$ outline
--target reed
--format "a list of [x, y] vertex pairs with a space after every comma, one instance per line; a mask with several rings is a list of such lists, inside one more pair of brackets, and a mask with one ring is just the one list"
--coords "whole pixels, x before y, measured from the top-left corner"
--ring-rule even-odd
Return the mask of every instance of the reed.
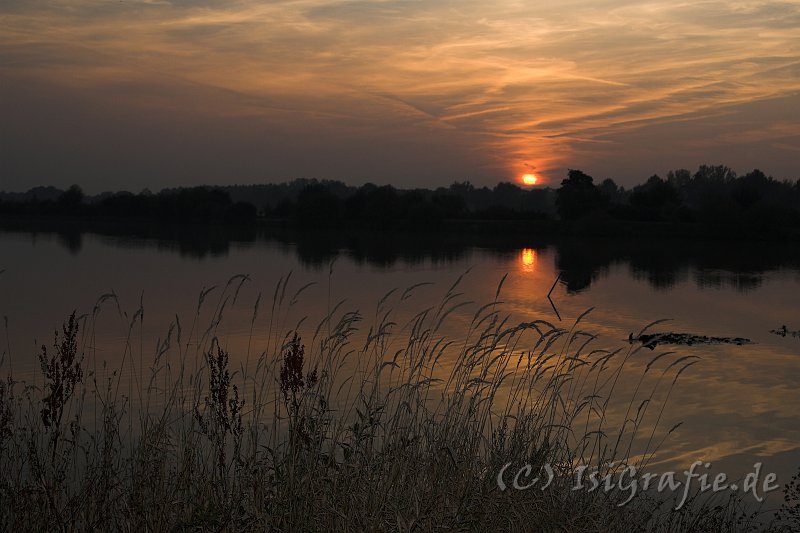
[[[493, 300], [477, 308], [458, 336], [447, 335], [449, 320], [471, 306], [454, 283], [437, 303], [403, 318], [396, 308], [409, 302], [418, 286], [388, 292], [368, 317], [329, 300], [324, 318], [314, 325], [289, 313], [308, 286], [292, 289], [291, 274], [276, 284], [264, 339], [254, 337], [262, 296], [255, 298], [246, 353], [229, 353], [219, 325], [249, 278], [235, 275], [225, 286], [202, 290], [188, 334], [176, 318], [150, 358], [134, 340], [142, 334], [143, 306], [128, 318], [113, 293], [102, 296], [90, 315], [69, 317], [50, 350], [41, 349], [41, 383], [17, 381], [11, 374], [0, 386], [0, 529], [23, 531], [360, 531], [740, 531], [759, 524], [735, 499], [721, 503], [696, 497], [677, 513], [668, 502], [643, 493], [624, 506], [625, 494], [572, 490], [574, 466], [585, 465], [604, 475], [618, 473], [625, 464], [645, 468], [669, 432], [658, 429], [664, 405], [680, 376], [696, 361], [678, 354], [645, 352], [633, 346], [609, 350], [595, 347], [596, 337], [581, 328], [585, 313], [567, 330], [541, 319], [513, 324], [503, 309], [501, 280]], [[111, 303], [128, 330], [118, 369], [100, 362], [95, 348], [99, 313]], [[546, 490], [500, 490], [496, 477], [507, 462], [553, 468], [555, 480]], [[646, 357], [646, 363], [630, 398], [616, 411], [611, 407], [628, 364]], [[216, 299], [210, 320], [203, 326], [204, 311]]]

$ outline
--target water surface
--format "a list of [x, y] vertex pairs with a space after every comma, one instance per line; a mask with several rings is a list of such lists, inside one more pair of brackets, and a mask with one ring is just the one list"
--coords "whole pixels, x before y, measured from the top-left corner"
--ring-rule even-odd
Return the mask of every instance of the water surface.
[[[222, 301], [223, 288], [233, 275], [247, 274], [234, 304], [229, 289], [225, 321], [218, 332], [239, 366], [268, 333], [267, 312], [277, 281], [291, 272], [290, 292], [311, 283], [284, 317], [286, 328], [304, 318], [306, 331], [341, 300], [341, 309], [360, 310], [366, 328], [380, 298], [392, 289], [421, 284], [406, 301], [396, 292], [387, 300], [398, 307], [398, 317], [407, 317], [438, 301], [457, 278], [466, 273], [459, 287], [464, 299], [475, 302], [457, 310], [446, 327], [453, 338], [463, 335], [477, 306], [493, 300], [499, 282], [506, 276], [500, 298], [514, 321], [541, 319], [569, 328], [578, 316], [593, 307], [580, 326], [598, 335], [598, 347], [628, 347], [627, 339], [651, 321], [670, 319], [653, 330], [751, 338], [754, 344], [741, 346], [727, 344], [662, 347], [701, 359], [679, 379], [659, 424], [667, 428], [683, 423], [663, 444], [653, 467], [659, 469], [684, 468], [701, 459], [734, 477], [748, 473], [756, 461], [786, 482], [800, 462], [800, 338], [770, 332], [785, 325], [788, 331], [800, 330], [800, 251], [790, 245], [692, 242], [547, 242], [517, 238], [470, 238], [452, 235], [287, 233], [268, 235], [253, 231], [233, 235], [218, 229], [188, 227], [164, 230], [87, 232], [79, 229], [49, 227], [35, 231], [17, 229], [0, 232], [0, 311], [7, 319], [2, 373], [13, 372], [14, 378], [36, 383], [39, 345], [52, 343], [53, 333], [73, 310], [90, 315], [100, 295], [114, 292], [120, 305], [104, 302], [90, 350], [110, 367], [119, 364], [127, 337], [133, 331], [132, 346], [143, 367], [172, 322], [179, 320], [184, 331], [203, 325]], [[629, 363], [630, 376], [639, 375], [651, 357], [647, 353]], [[199, 315], [196, 311], [200, 291], [213, 287]], [[144, 309], [141, 327], [128, 327], [138, 308]], [[262, 310], [254, 323], [251, 318], [260, 293]], [[633, 376], [620, 391], [631, 391]]]

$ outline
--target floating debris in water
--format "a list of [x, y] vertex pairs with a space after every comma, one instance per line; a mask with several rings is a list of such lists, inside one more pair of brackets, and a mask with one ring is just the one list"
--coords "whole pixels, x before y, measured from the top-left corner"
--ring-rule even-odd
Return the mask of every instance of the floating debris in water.
[[642, 334], [636, 337], [629, 333], [629, 343], [640, 342], [645, 346], [653, 350], [659, 344], [685, 345], [690, 346], [696, 344], [733, 344], [737, 345], [754, 344], [750, 339], [738, 337], [719, 337], [681, 333], [668, 332], [666, 333]]
[[787, 329], [787, 325], [783, 325], [781, 328], [774, 330], [770, 330], [770, 333], [772, 333], [783, 337], [790, 336], [797, 338], [800, 338], [800, 330], [792, 331]]

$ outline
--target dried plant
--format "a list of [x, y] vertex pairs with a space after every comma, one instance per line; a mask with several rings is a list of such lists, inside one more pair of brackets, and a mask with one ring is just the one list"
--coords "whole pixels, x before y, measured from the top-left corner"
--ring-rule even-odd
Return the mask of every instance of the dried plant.
[[800, 531], [800, 468], [797, 472], [786, 485], [784, 492], [784, 500], [780, 508], [776, 513], [776, 517], [781, 524], [785, 531]]
[[12, 436], [14, 429], [14, 416], [15, 410], [13, 390], [14, 383], [10, 377], [6, 380], [0, 380], [0, 454], [3, 449], [3, 444], [6, 439]]
[[301, 344], [299, 336], [295, 333], [292, 340], [284, 352], [279, 377], [279, 384], [287, 409], [292, 416], [296, 416], [299, 410], [302, 394], [307, 390], [313, 388], [317, 381], [317, 368], [312, 369], [304, 378], [303, 374], [305, 362], [305, 346]]
[[82, 381], [83, 377], [82, 361], [84, 356], [78, 354], [77, 337], [79, 329], [74, 310], [68, 320], [62, 327], [62, 333], [60, 343], [58, 330], [54, 333], [53, 353], [49, 354], [46, 346], [42, 344], [39, 359], [42, 372], [45, 379], [47, 394], [41, 399], [44, 406], [40, 412], [43, 425], [52, 431], [52, 457], [54, 461], [59, 438], [62, 432], [62, 420], [65, 408], [73, 395], [76, 385]]
[[195, 415], [203, 434], [207, 436], [212, 443], [216, 451], [217, 465], [221, 477], [224, 477], [227, 466], [226, 455], [227, 438], [232, 437], [236, 455], [240, 449], [242, 432], [242, 409], [245, 402], [239, 399], [238, 385], [232, 384], [229, 368], [229, 357], [227, 352], [217, 345], [215, 355], [213, 349], [206, 353], [206, 361], [209, 373], [208, 386], [208, 395], [205, 399], [205, 416], [196, 408]]

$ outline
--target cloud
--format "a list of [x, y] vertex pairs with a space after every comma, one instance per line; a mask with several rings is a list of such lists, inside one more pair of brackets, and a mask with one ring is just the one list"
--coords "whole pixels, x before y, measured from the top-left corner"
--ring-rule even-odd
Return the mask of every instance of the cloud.
[[[715, 120], [717, 110], [796, 94], [800, 89], [800, 2], [651, 2], [573, 0], [547, 6], [504, 0], [491, 3], [463, 0], [325, 2], [318, 0], [261, 1], [241, 0], [191, 2], [183, 0], [123, 2], [50, 0], [37, 2], [5, 2], [0, 9], [0, 79], [34, 80], [54, 93], [68, 87], [143, 113], [191, 113], [226, 121], [226, 127], [248, 131], [250, 121], [273, 125], [272, 135], [292, 134], [298, 144], [317, 130], [338, 131], [341, 138], [392, 138], [382, 150], [409, 149], [414, 138], [441, 136], [449, 154], [462, 150], [481, 155], [474, 174], [479, 182], [506, 179], [532, 165], [555, 181], [566, 166], [580, 167], [638, 147], [620, 146], [615, 139], [630, 132], [693, 117]], [[409, 151], [395, 173], [430, 180], [430, 159]], [[334, 156], [329, 163], [357, 180], [371, 173], [361, 165]], [[619, 170], [624, 179], [650, 172], [638, 167]], [[682, 138], [663, 139], [680, 147]], [[448, 168], [445, 159], [435, 168]]]

